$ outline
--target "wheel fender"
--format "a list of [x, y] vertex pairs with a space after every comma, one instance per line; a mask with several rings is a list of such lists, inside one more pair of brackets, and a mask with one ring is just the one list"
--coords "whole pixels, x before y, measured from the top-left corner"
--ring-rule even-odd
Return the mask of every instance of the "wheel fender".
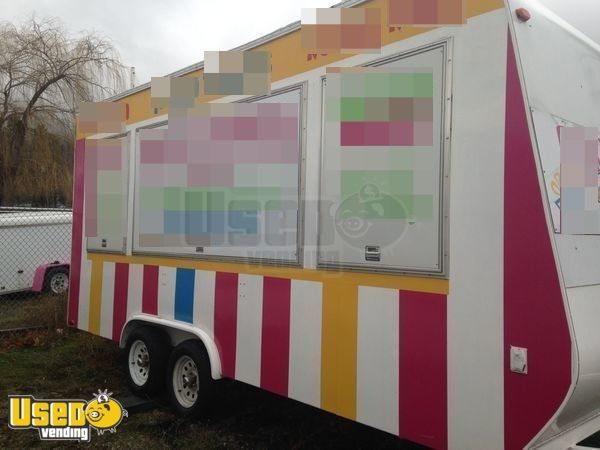
[[31, 290], [35, 292], [41, 292], [44, 287], [44, 283], [47, 272], [53, 268], [62, 267], [69, 269], [69, 263], [59, 263], [55, 262], [55, 263], [44, 264], [37, 267], [34, 274], [33, 284]]
[[206, 349], [209, 358], [211, 369], [211, 375], [213, 379], [222, 379], [220, 358], [216, 344], [207, 332], [200, 327], [178, 322], [144, 314], [135, 314], [128, 319], [121, 333], [119, 344], [120, 348], [124, 348], [129, 334], [138, 326], [145, 323], [160, 328], [171, 336], [170, 331], [177, 331], [186, 333], [194, 336], [200, 340]]

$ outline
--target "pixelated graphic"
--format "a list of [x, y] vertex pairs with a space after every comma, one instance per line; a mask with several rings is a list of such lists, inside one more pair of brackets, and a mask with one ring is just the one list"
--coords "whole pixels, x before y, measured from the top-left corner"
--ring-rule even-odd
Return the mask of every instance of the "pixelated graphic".
[[271, 78], [271, 53], [267, 51], [206, 51], [204, 62], [204, 93], [208, 95], [235, 95], [239, 94], [256, 95], [263, 95], [270, 94]]
[[333, 127], [339, 123], [340, 145], [344, 147], [371, 146], [431, 146], [433, 137], [433, 72], [393, 71], [387, 68], [370, 68], [355, 67], [351, 68], [327, 68], [328, 87], [327, 92], [327, 123]]
[[79, 121], [78, 130], [82, 133], [86, 134], [107, 133], [122, 133], [125, 129], [125, 123], [128, 118], [128, 105], [124, 103], [114, 102], [81, 102], [79, 105]]
[[194, 106], [195, 100], [200, 95], [199, 78], [195, 77], [151, 77], [151, 106], [154, 108], [162, 108], [166, 107], [175, 108], [190, 108]]
[[[299, 144], [299, 105], [294, 103], [208, 103], [187, 110], [171, 109], [169, 115], [169, 128], [165, 130], [140, 130], [139, 196], [139, 245], [144, 247], [219, 246], [256, 245], [261, 238], [271, 244], [287, 245], [295, 243], [295, 233], [283, 233], [282, 230], [296, 229], [297, 219]], [[283, 238], [291, 241], [280, 242]]]
[[127, 216], [128, 151], [127, 138], [121, 139], [86, 139], [85, 154], [84, 200], [85, 210], [85, 237], [118, 238], [125, 236]]
[[600, 166], [600, 130], [596, 127], [560, 127], [560, 194], [561, 232], [565, 234], [600, 234], [600, 188], [599, 184]]
[[388, 26], [400, 26], [404, 25], [419, 26], [454, 25], [466, 24], [466, 4], [465, 0], [388, 0]]
[[301, 32], [302, 48], [311, 54], [320, 53], [379, 53], [382, 45], [381, 30], [381, 10], [374, 8], [318, 8], [314, 9], [302, 9]]
[[389, 220], [395, 220], [407, 224], [433, 220], [434, 193], [429, 186], [435, 186], [436, 177], [433, 146], [433, 75], [431, 70], [418, 69], [376, 68], [328, 68], [325, 106], [325, 162], [327, 174], [324, 180], [325, 196], [339, 204], [335, 219], [339, 234], [351, 239], [370, 231], [379, 243], [389, 232]]

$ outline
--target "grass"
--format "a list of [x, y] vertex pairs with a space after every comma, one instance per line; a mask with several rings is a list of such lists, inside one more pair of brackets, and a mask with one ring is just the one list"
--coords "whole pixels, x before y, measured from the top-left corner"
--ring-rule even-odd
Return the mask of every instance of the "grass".
[[[115, 435], [92, 436], [91, 447], [116, 448], [218, 448], [255, 449], [286, 448], [303, 449], [316, 447], [328, 449], [365, 448], [387, 448], [418, 449], [422, 447], [400, 441], [396, 437], [338, 417], [294, 401], [282, 398], [240, 383], [223, 381], [210, 418], [192, 422], [178, 418], [169, 411], [164, 400], [159, 399], [160, 406], [154, 410], [136, 414], [124, 420]], [[4, 422], [7, 416], [7, 394], [31, 394], [38, 398], [73, 398], [90, 399], [99, 388], [109, 388], [117, 399], [128, 395], [124, 374], [119, 363], [121, 352], [114, 343], [79, 331], [67, 329], [49, 329], [14, 334], [0, 341], [0, 448], [23, 448], [38, 447], [69, 448], [77, 445], [66, 441], [40, 442], [36, 430], [10, 430]]]
[[26, 291], [10, 294], [0, 295], [0, 330], [31, 327], [55, 327], [65, 323], [65, 319], [67, 300], [67, 295], [53, 295], [45, 293], [39, 293]]

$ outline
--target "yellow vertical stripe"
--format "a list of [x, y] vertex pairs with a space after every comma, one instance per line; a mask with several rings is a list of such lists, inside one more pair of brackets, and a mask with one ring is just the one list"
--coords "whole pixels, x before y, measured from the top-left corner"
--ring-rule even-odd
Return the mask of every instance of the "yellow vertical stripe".
[[100, 321], [101, 303], [102, 289], [103, 267], [103, 261], [100, 259], [93, 259], [92, 261], [90, 295], [89, 318], [88, 331], [93, 334], [99, 335], [100, 331]]
[[355, 420], [356, 416], [356, 379], [358, 292], [356, 284], [348, 282], [342, 278], [325, 283], [323, 289], [322, 347], [321, 398], [321, 408], [347, 418]]

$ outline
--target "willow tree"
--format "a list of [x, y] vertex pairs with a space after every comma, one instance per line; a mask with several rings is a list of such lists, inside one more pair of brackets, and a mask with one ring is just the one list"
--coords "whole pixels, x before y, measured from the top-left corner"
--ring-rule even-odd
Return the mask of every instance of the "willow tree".
[[[95, 101], [109, 96], [123, 89], [125, 71], [115, 48], [109, 40], [93, 33], [70, 34], [57, 19], [39, 20], [32, 18], [17, 26], [7, 22], [0, 22], [0, 205], [12, 202], [41, 203], [34, 198], [41, 198], [31, 192], [33, 198], [29, 199], [21, 187], [34, 184], [36, 180], [16, 178], [32, 174], [38, 178], [42, 176], [61, 176], [55, 162], [66, 158], [64, 154], [55, 154], [47, 149], [49, 144], [59, 153], [72, 146], [74, 135], [74, 116], [79, 101]], [[48, 186], [60, 185], [61, 180], [44, 180]], [[35, 133], [35, 129], [42, 126], [45, 132]], [[60, 138], [64, 145], [57, 145], [54, 138]], [[70, 179], [70, 173], [65, 173], [64, 180]], [[65, 170], [71, 170], [67, 161]], [[42, 142], [35, 141], [44, 138]]]

